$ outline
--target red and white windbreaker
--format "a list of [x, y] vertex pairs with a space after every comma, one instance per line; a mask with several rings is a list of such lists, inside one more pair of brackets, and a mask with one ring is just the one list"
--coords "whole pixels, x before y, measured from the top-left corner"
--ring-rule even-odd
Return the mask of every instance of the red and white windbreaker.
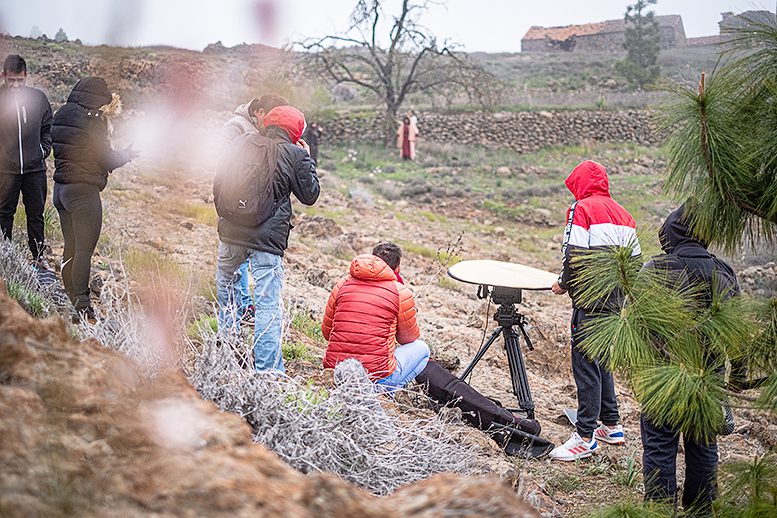
[[627, 211], [610, 196], [608, 178], [605, 167], [595, 161], [585, 161], [575, 167], [564, 182], [576, 200], [567, 211], [567, 222], [562, 249], [563, 255], [563, 265], [559, 280], [560, 287], [568, 289], [574, 307], [578, 307], [575, 298], [575, 268], [570, 259], [584, 250], [612, 247], [627, 247], [632, 249], [632, 255], [638, 255], [642, 252], [637, 238], [635, 220]]

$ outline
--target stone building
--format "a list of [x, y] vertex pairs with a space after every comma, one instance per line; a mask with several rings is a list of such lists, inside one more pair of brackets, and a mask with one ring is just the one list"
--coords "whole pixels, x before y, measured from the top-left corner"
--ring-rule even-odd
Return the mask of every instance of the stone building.
[[731, 31], [735, 31], [738, 29], [744, 28], [752, 24], [769, 24], [773, 25], [775, 22], [775, 13], [764, 10], [755, 11], [751, 10], [736, 15], [731, 12], [727, 12], [721, 13], [721, 19], [718, 23], [721, 39], [725, 40], [732, 37]]
[[[534, 26], [530, 28], [522, 40], [521, 45], [522, 52], [584, 51], [605, 51], [618, 52], [624, 49], [626, 22], [622, 19], [587, 24], [556, 27], [544, 27]], [[662, 48], [685, 46], [686, 38], [681, 16], [677, 15], [655, 16], [660, 28]]]

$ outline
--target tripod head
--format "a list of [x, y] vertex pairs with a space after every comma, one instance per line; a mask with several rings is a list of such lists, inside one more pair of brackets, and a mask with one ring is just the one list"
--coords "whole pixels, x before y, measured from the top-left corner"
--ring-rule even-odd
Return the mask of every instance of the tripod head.
[[493, 317], [500, 327], [510, 329], [517, 326], [525, 340], [527, 349], [533, 351], [533, 346], [525, 327], [528, 323], [525, 316], [519, 313], [514, 305], [522, 303], [522, 290], [517, 288], [513, 288], [498, 286], [479, 285], [477, 295], [481, 299], [486, 299], [490, 296], [490, 300], [499, 307]]

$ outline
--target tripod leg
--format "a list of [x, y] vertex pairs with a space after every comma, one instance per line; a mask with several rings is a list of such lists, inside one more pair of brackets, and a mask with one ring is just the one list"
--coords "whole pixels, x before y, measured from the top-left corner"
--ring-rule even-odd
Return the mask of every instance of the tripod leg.
[[489, 338], [487, 342], [480, 348], [471, 362], [466, 368], [462, 374], [459, 379], [466, 382], [466, 379], [471, 373], [475, 366], [480, 360], [502, 331], [503, 329], [502, 327], [498, 327], [492, 334]]
[[504, 331], [505, 344], [513, 387], [513, 391], [517, 398], [521, 410], [525, 411], [529, 419], [534, 419], [534, 403], [533, 403], [529, 386], [523, 356], [520, 347], [520, 340], [518, 334], [511, 328]]

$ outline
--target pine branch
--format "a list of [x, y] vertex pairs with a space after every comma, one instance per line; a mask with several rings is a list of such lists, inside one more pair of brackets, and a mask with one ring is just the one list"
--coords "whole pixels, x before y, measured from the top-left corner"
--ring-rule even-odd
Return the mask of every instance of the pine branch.
[[708, 176], [714, 185], [718, 186], [718, 192], [724, 197], [744, 210], [758, 217], [773, 223], [777, 223], [777, 213], [771, 216], [757, 207], [745, 201], [734, 193], [728, 186], [722, 186], [718, 179], [716, 173], [709, 142], [710, 135], [708, 123], [705, 96], [705, 73], [702, 72], [699, 85], [698, 104], [700, 125], [701, 149], [702, 154], [706, 167]]

